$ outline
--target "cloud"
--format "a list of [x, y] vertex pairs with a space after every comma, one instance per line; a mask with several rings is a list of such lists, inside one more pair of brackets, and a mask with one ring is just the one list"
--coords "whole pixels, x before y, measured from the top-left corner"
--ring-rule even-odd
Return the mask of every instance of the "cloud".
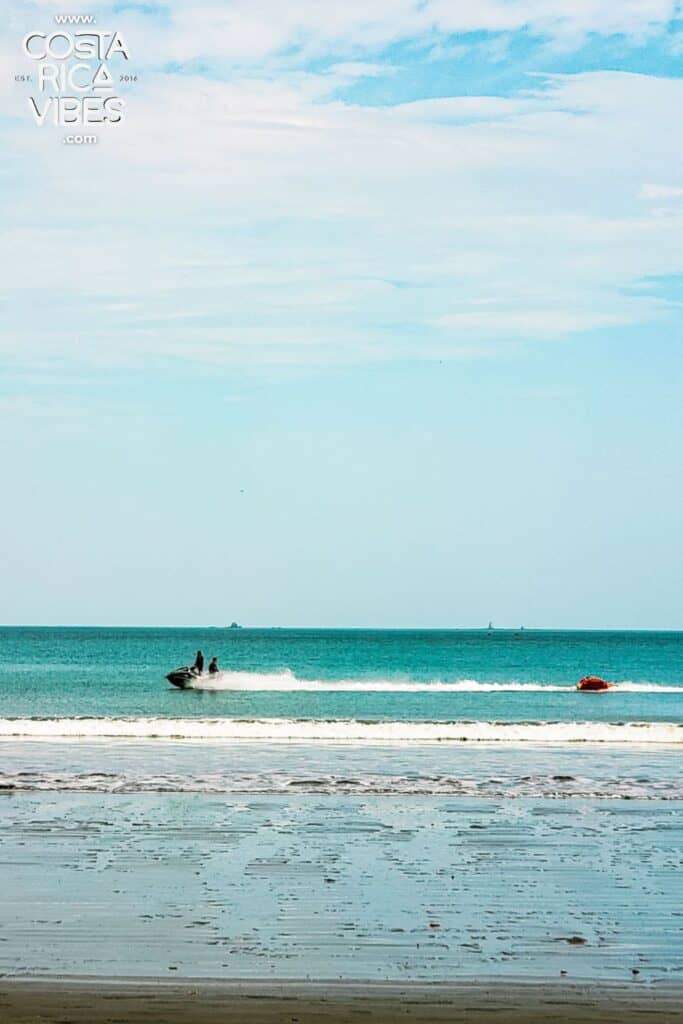
[[[479, 0], [476, 4], [456, 3], [451, 0], [347, 0], [342, 4], [323, 4], [313, 0], [264, 0], [255, 7], [252, 0], [162, 0], [152, 0], [144, 4], [120, 4], [105, 0], [92, 0], [87, 9], [98, 17], [98, 27], [110, 22], [147, 36], [146, 52], [152, 61], [189, 61], [214, 57], [223, 62], [259, 63], [278, 55], [294, 53], [311, 58], [334, 54], [348, 57], [380, 50], [396, 42], [421, 40], [435, 47], [450, 45], [450, 36], [479, 32], [504, 33], [522, 31], [567, 45], [581, 45], [589, 35], [618, 35], [641, 41], [661, 33], [676, 17], [680, 7], [676, 0], [622, 0], [618, 3], [593, 0]], [[47, 19], [63, 9], [62, 0], [7, 0], [5, 20], [11, 31], [20, 24], [33, 26], [37, 18]]]
[[482, 310], [465, 310], [442, 317], [438, 322], [438, 326], [453, 329], [457, 332], [475, 333], [479, 336], [494, 336], [520, 339], [539, 338], [553, 338], [606, 326], [621, 326], [631, 322], [631, 312], [627, 307], [605, 314], [595, 310], [581, 312], [572, 309], [566, 304], [558, 303], [558, 308], [549, 307], [545, 309], [529, 308], [518, 310], [509, 308]]
[[647, 200], [674, 199], [683, 197], [683, 186], [677, 186], [658, 184], [646, 184], [642, 186], [639, 194], [640, 198]]
[[335, 76], [341, 80], [347, 80], [354, 81], [361, 78], [374, 77], [378, 77], [393, 73], [397, 69], [387, 64], [382, 64], [354, 61], [347, 61], [330, 66], [327, 73]]
[[[380, 1], [339, 7], [300, 2], [254, 11], [253, 4], [170, 4], [156, 36], [142, 12], [128, 11], [132, 51], [160, 61], [166, 46], [181, 59], [213, 53], [264, 64], [224, 74], [147, 72], [129, 92], [125, 123], [102, 131], [98, 147], [72, 152], [59, 145], [59, 132], [30, 122], [22, 92], [13, 89], [3, 102], [3, 302], [0, 307], [4, 352], [16, 362], [126, 364], [153, 358], [213, 363], [364, 360], [488, 353], [513, 338], [539, 343], [584, 331], [664, 319], [676, 310], [633, 288], [643, 278], [682, 272], [683, 211], [663, 217], [640, 199], [676, 199], [679, 186], [660, 185], [678, 164], [683, 117], [683, 85], [680, 81], [611, 71], [528, 77], [513, 95], [445, 96], [377, 106], [344, 101], [341, 84], [387, 73], [382, 61], [350, 59], [408, 34], [528, 26], [550, 33], [589, 31], [655, 32], [671, 14], [671, 4], [548, 3], [406, 4]], [[348, 58], [316, 67], [281, 52], [292, 46]], [[30, 7], [31, 17], [57, 8], [43, 2]], [[252, 26], [248, 33], [232, 32], [234, 18]]]
[[[138, 97], [120, 135], [92, 153], [70, 154], [69, 175], [49, 173], [55, 149], [29, 125], [21, 136], [40, 168], [42, 199], [36, 207], [34, 185], [14, 210], [7, 240], [13, 252], [3, 284], [14, 301], [15, 331], [25, 357], [30, 347], [99, 362], [115, 344], [115, 360], [158, 353], [213, 361], [388, 358], [393, 351], [423, 355], [494, 337], [552, 338], [612, 324], [637, 323], [666, 313], [646, 295], [625, 301], [624, 290], [644, 275], [671, 273], [681, 267], [681, 222], [644, 217], [633, 201], [641, 182], [672, 162], [677, 142], [668, 111], [681, 110], [681, 83], [607, 73], [556, 77], [522, 97], [421, 102], [380, 109], [319, 102], [318, 85], [303, 77], [275, 82], [216, 83], [197, 79], [154, 79]], [[632, 153], [632, 133], [644, 105], [663, 113], [649, 119], [638, 157]], [[38, 284], [45, 289], [40, 307], [27, 311], [21, 296]], [[404, 281], [398, 293], [387, 281]]]

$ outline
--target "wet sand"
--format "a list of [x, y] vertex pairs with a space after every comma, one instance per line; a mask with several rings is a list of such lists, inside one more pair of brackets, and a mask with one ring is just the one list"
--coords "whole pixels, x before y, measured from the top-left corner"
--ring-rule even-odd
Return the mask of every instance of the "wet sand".
[[223, 982], [197, 981], [183, 984], [133, 981], [87, 981], [67, 979], [33, 980], [0, 981], [0, 1016], [5, 1024], [174, 1024], [212, 1024], [229, 1021], [259, 1024], [391, 1024], [397, 1020], [415, 1022], [461, 1022], [529, 1024], [552, 1021], [556, 1024], [654, 1024], [679, 1024], [683, 1019], [683, 988], [665, 985], [646, 987], [635, 982], [624, 986], [524, 983], [491, 983], [425, 984], [295, 982], [283, 983]]
[[6, 882], [0, 906], [0, 975], [19, 977], [120, 977], [273, 981], [328, 978], [338, 981], [449, 982], [478, 978], [482, 983], [525, 978], [630, 984], [633, 977], [649, 985], [683, 979], [681, 843], [683, 820], [680, 804], [673, 802], [449, 799], [420, 797], [259, 796], [166, 794], [119, 795], [50, 792], [2, 797], [0, 839]]

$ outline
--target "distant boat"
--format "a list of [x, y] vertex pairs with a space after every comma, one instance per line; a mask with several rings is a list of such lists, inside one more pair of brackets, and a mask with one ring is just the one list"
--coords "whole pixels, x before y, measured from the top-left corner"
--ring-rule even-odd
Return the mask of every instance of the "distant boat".
[[491, 631], [494, 629], [493, 622], [491, 621], [489, 621], [488, 626], [488, 630]]
[[242, 626], [235, 621], [233, 621], [228, 628], [233, 629], [239, 629], [243, 628]]

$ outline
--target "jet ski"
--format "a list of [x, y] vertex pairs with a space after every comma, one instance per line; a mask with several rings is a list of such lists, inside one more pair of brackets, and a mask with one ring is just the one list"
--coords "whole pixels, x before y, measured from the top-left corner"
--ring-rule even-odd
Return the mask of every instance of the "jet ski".
[[586, 676], [581, 679], [577, 685], [577, 689], [580, 691], [589, 692], [598, 692], [607, 690], [613, 688], [615, 684], [607, 681], [597, 676]]
[[202, 674], [195, 666], [184, 666], [175, 669], [166, 675], [167, 680], [173, 685], [182, 689], [191, 688], [194, 682], [201, 678]]

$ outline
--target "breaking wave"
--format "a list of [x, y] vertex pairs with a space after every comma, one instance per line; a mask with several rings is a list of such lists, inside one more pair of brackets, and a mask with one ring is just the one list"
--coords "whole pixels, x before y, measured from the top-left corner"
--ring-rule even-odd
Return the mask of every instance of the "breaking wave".
[[648, 722], [609, 723], [592, 721], [515, 723], [488, 721], [423, 722], [297, 719], [269, 718], [265, 719], [203, 718], [141, 718], [0, 718], [0, 739], [27, 738], [39, 740], [108, 739], [236, 741], [280, 743], [361, 743], [367, 744], [416, 743], [499, 743], [513, 745], [561, 745], [583, 743], [601, 743], [629, 746], [635, 744], [683, 745], [683, 726], [674, 723]]

